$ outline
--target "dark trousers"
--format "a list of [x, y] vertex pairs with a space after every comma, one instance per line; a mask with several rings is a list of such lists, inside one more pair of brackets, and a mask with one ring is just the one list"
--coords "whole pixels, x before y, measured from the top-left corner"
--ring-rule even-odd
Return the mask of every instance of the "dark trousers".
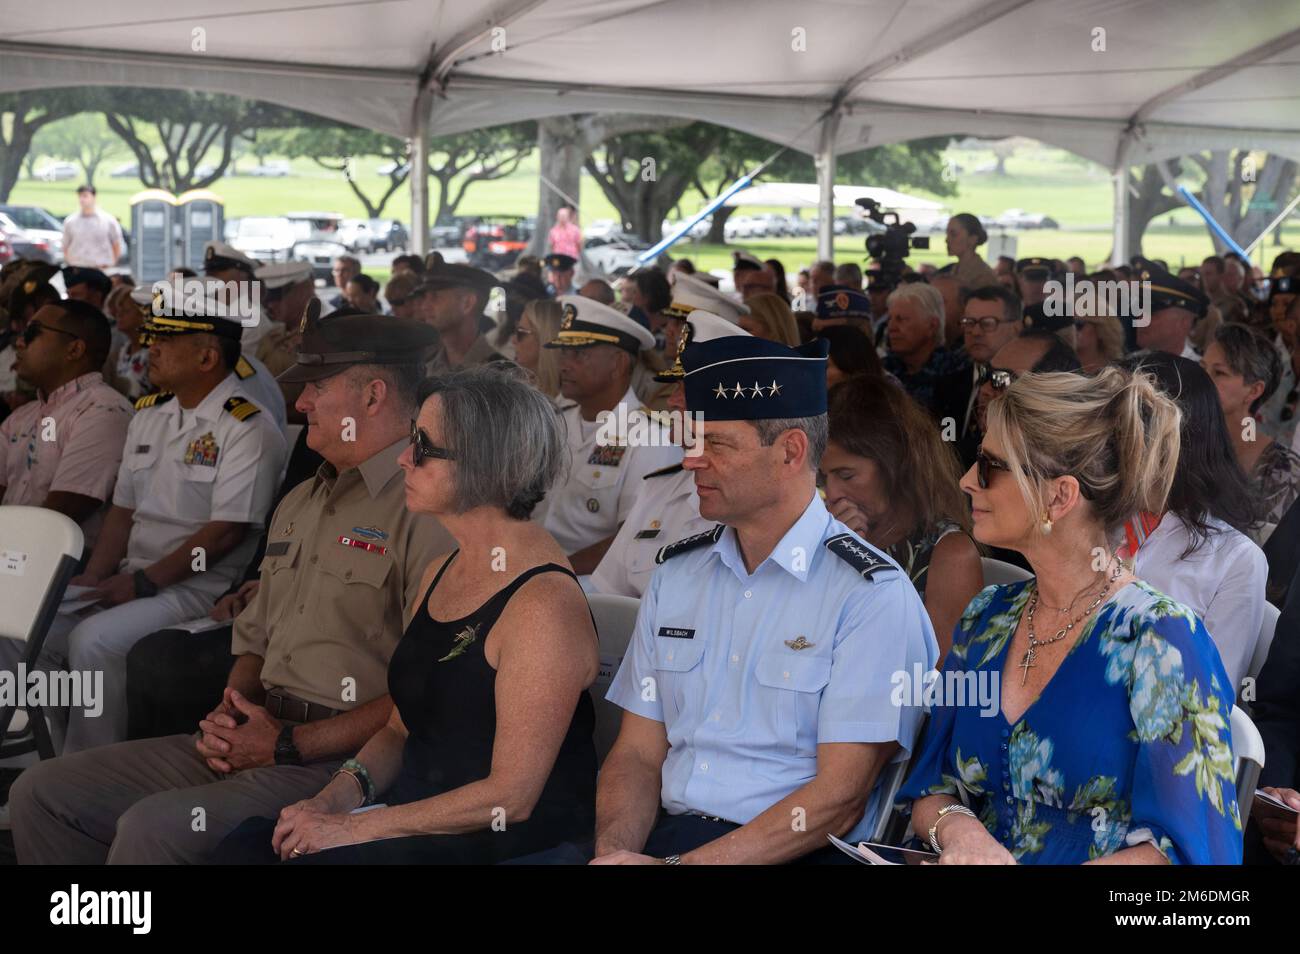
[[[659, 858], [683, 854], [726, 835], [742, 826], [689, 814], [674, 815], [662, 814], [648, 837], [642, 854]], [[594, 845], [589, 843], [565, 843], [543, 852], [514, 859], [506, 863], [516, 865], [566, 865], [587, 864], [594, 856]], [[798, 865], [855, 864], [853, 860], [828, 843], [825, 847], [812, 852], [790, 863]]]
[[500, 831], [486, 830], [454, 835], [419, 835], [387, 839], [339, 847], [305, 855], [283, 862], [270, 850], [276, 820], [263, 817], [248, 818], [222, 841], [212, 858], [212, 863], [226, 865], [259, 865], [277, 863], [300, 865], [386, 865], [391, 864], [490, 865], [539, 850], [561, 838], [590, 833], [592, 827], [590, 815], [584, 820], [577, 812], [563, 819], [533, 818]]
[[169, 629], [155, 632], [138, 641], [127, 654], [127, 739], [135, 740], [195, 732], [200, 720], [206, 717], [219, 703], [234, 661], [231, 651], [232, 625], [198, 633]]

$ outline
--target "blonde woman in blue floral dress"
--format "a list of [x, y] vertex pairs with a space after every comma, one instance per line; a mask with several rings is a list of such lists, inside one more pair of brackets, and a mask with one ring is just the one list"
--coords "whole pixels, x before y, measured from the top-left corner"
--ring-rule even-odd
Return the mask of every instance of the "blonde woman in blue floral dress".
[[940, 688], [963, 679], [992, 679], [999, 690], [997, 711], [959, 703], [951, 692], [932, 708], [931, 722], [899, 802], [910, 805], [913, 831], [940, 852], [940, 864], [1241, 863], [1242, 829], [1236, 802], [1230, 727], [1233, 690], [1206, 628], [1193, 612], [1137, 579], [1115, 555], [1117, 536], [1127, 518], [1140, 511], [1162, 512], [1178, 458], [1180, 411], [1147, 377], [1110, 368], [1093, 377], [1068, 374], [1025, 374], [989, 406], [989, 427], [976, 463], [961, 480], [972, 501], [974, 537], [983, 544], [1018, 550], [1036, 572], [1032, 581], [984, 588], [970, 604], [956, 627]]

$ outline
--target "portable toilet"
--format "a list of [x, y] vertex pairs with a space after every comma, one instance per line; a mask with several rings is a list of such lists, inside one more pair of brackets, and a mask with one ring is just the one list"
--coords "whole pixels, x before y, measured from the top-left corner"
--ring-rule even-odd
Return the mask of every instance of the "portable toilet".
[[175, 196], [161, 189], [145, 189], [131, 198], [131, 271], [137, 283], [148, 285], [166, 278], [169, 272], [179, 264], [174, 230], [175, 220]]
[[182, 256], [178, 262], [202, 274], [206, 244], [210, 241], [219, 241], [223, 239], [224, 214], [224, 201], [215, 193], [205, 189], [195, 189], [185, 192], [176, 198], [177, 216], [180, 228]]

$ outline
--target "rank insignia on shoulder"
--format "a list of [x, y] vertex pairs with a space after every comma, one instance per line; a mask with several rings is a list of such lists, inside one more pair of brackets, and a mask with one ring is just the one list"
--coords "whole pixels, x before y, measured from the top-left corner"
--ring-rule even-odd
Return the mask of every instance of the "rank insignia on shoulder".
[[223, 408], [241, 421], [260, 413], [260, 408], [243, 397], [233, 396], [224, 402]]
[[662, 564], [668, 559], [693, 549], [717, 542], [725, 529], [725, 525], [719, 524], [710, 530], [690, 536], [661, 548], [654, 559], [657, 564]]
[[825, 540], [826, 548], [849, 564], [865, 579], [871, 579], [874, 573], [882, 569], [892, 569], [891, 565], [878, 557], [869, 549], [864, 546], [851, 534], [841, 534]]
[[589, 465], [613, 467], [619, 467], [628, 447], [623, 445], [596, 445], [587, 461]]
[[174, 394], [167, 392], [160, 392], [144, 396], [136, 400], [134, 404], [135, 409], [138, 410], [163, 404], [172, 399]]
[[684, 466], [680, 463], [652, 471], [646, 474], [642, 479], [648, 479], [656, 477], [671, 475], [682, 471]]
[[237, 362], [235, 370], [237, 377], [243, 380], [253, 376], [258, 372], [242, 355]]

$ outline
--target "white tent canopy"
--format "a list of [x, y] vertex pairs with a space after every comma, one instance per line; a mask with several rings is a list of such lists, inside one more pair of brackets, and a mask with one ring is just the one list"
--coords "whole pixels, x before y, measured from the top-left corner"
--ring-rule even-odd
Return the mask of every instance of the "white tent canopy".
[[[819, 207], [821, 199], [819, 187], [814, 183], [770, 183], [764, 182], [743, 189], [727, 199], [724, 205], [736, 207], [743, 206], [761, 206], [805, 209]], [[938, 212], [945, 207], [940, 203], [905, 194], [888, 188], [853, 186], [838, 184], [833, 189], [832, 205], [836, 207], [853, 207], [860, 198], [874, 198], [885, 210]]]
[[[829, 188], [835, 154], [929, 135], [1031, 136], [1115, 168], [1207, 148], [1254, 147], [1300, 158], [1300, 3], [1289, 0], [898, 0], [503, 0], [195, 0], [67, 0], [43, 5], [0, 0], [0, 91], [88, 85], [162, 86], [223, 92], [279, 103], [400, 136], [450, 133], [522, 119], [595, 111], [671, 114], [728, 125], [813, 154], [822, 170], [818, 184]], [[1123, 235], [1123, 190], [1116, 189], [1116, 236]], [[416, 219], [423, 218], [428, 198], [415, 189]]]

